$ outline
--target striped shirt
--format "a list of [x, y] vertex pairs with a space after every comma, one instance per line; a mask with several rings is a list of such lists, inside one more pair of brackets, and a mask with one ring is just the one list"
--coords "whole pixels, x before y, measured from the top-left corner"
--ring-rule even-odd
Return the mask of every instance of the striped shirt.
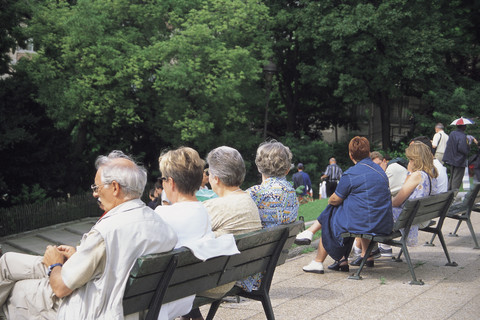
[[327, 180], [330, 181], [338, 181], [342, 175], [343, 173], [342, 169], [335, 163], [328, 165], [325, 171], [324, 175], [326, 175], [328, 176]]

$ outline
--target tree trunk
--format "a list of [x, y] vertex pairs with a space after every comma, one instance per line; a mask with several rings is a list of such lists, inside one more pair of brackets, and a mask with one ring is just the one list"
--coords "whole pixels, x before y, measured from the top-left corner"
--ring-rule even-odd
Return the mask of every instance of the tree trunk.
[[84, 162], [82, 161], [84, 158], [83, 153], [85, 149], [87, 132], [87, 125], [86, 121], [81, 121], [78, 125], [77, 132], [77, 136], [73, 138], [73, 144], [71, 152], [68, 157], [70, 165], [67, 175], [69, 183], [67, 184], [66, 189], [67, 192], [74, 194], [83, 183], [83, 179], [88, 179], [93, 180], [94, 177], [87, 177], [83, 176], [83, 171], [81, 167], [84, 166]]
[[391, 148], [390, 129], [390, 105], [388, 97], [386, 93], [383, 92], [379, 94], [379, 98], [377, 104], [380, 110], [381, 123], [382, 143], [382, 150], [387, 151]]

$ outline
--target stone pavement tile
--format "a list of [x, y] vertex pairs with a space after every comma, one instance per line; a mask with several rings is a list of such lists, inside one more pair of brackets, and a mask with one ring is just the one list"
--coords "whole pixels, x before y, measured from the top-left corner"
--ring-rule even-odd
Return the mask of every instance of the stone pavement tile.
[[[4, 252], [14, 251], [15, 252], [23, 252], [41, 255], [43, 255], [47, 245], [52, 244], [62, 244], [77, 245], [84, 233], [88, 232], [98, 219], [96, 218], [83, 218], [85, 219], [77, 220], [72, 222], [64, 223], [34, 230], [23, 233], [0, 238], [0, 243]], [[41, 235], [39, 237], [35, 235]]]
[[443, 283], [435, 286], [421, 295], [422, 299], [428, 299], [450, 301], [454, 301], [460, 304], [460, 305], [464, 304], [466, 300], [470, 297], [472, 297], [480, 293], [479, 288], [477, 284], [473, 284], [468, 286], [464, 284], [460, 285], [452, 283]]
[[93, 225], [95, 224], [98, 219], [98, 217], [95, 217], [91, 218], [86, 218], [79, 221], [78, 222], [70, 223], [66, 226], [64, 228], [69, 231], [72, 232], [79, 234], [80, 238], [84, 235], [82, 234], [89, 232]]
[[24, 252], [39, 255], [43, 255], [46, 249], [47, 245], [51, 244], [50, 242], [43, 239], [37, 237], [33, 234], [25, 237], [23, 237], [6, 241], [5, 242], [9, 245], [15, 249], [11, 251], [20, 252]]
[[77, 234], [64, 229], [58, 229], [56, 230], [51, 230], [40, 232], [38, 234], [41, 238], [47, 241], [50, 241], [51, 244], [58, 245], [64, 244], [66, 245], [75, 246], [79, 244], [82, 237]]
[[472, 296], [472, 299], [463, 305], [459, 310], [455, 310], [452, 314], [448, 319], [451, 320], [475, 320], [480, 318], [480, 305], [478, 302], [480, 298], [480, 292], [479, 294], [477, 290], [477, 294]]
[[451, 315], [459, 310], [463, 304], [459, 301], [454, 299], [438, 299], [426, 298], [422, 296], [418, 296], [406, 305], [388, 314], [388, 319], [415, 319], [424, 314], [430, 320], [437, 320], [448, 319]]

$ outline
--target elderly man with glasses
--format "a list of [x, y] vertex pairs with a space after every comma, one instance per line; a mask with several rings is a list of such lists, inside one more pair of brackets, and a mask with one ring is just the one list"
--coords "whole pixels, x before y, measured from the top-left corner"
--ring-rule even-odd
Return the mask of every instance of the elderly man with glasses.
[[140, 200], [147, 180], [146, 170], [120, 151], [114, 151], [107, 156], [97, 157], [95, 182], [91, 187], [99, 205], [105, 212], [89, 232], [84, 235], [78, 247], [61, 246], [48, 246], [43, 257], [14, 253], [7, 253], [0, 258], [0, 304], [7, 319], [123, 319], [122, 299], [127, 277], [137, 258], [143, 255], [173, 250], [178, 238], [171, 227], [166, 224], [162, 218]]

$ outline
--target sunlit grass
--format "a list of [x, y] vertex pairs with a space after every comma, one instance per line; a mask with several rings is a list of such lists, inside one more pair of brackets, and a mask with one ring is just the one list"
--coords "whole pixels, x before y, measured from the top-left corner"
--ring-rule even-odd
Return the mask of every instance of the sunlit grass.
[[316, 220], [317, 218], [327, 205], [328, 201], [327, 199], [323, 199], [319, 200], [315, 200], [315, 201], [300, 205], [298, 216], [303, 216], [305, 222]]

